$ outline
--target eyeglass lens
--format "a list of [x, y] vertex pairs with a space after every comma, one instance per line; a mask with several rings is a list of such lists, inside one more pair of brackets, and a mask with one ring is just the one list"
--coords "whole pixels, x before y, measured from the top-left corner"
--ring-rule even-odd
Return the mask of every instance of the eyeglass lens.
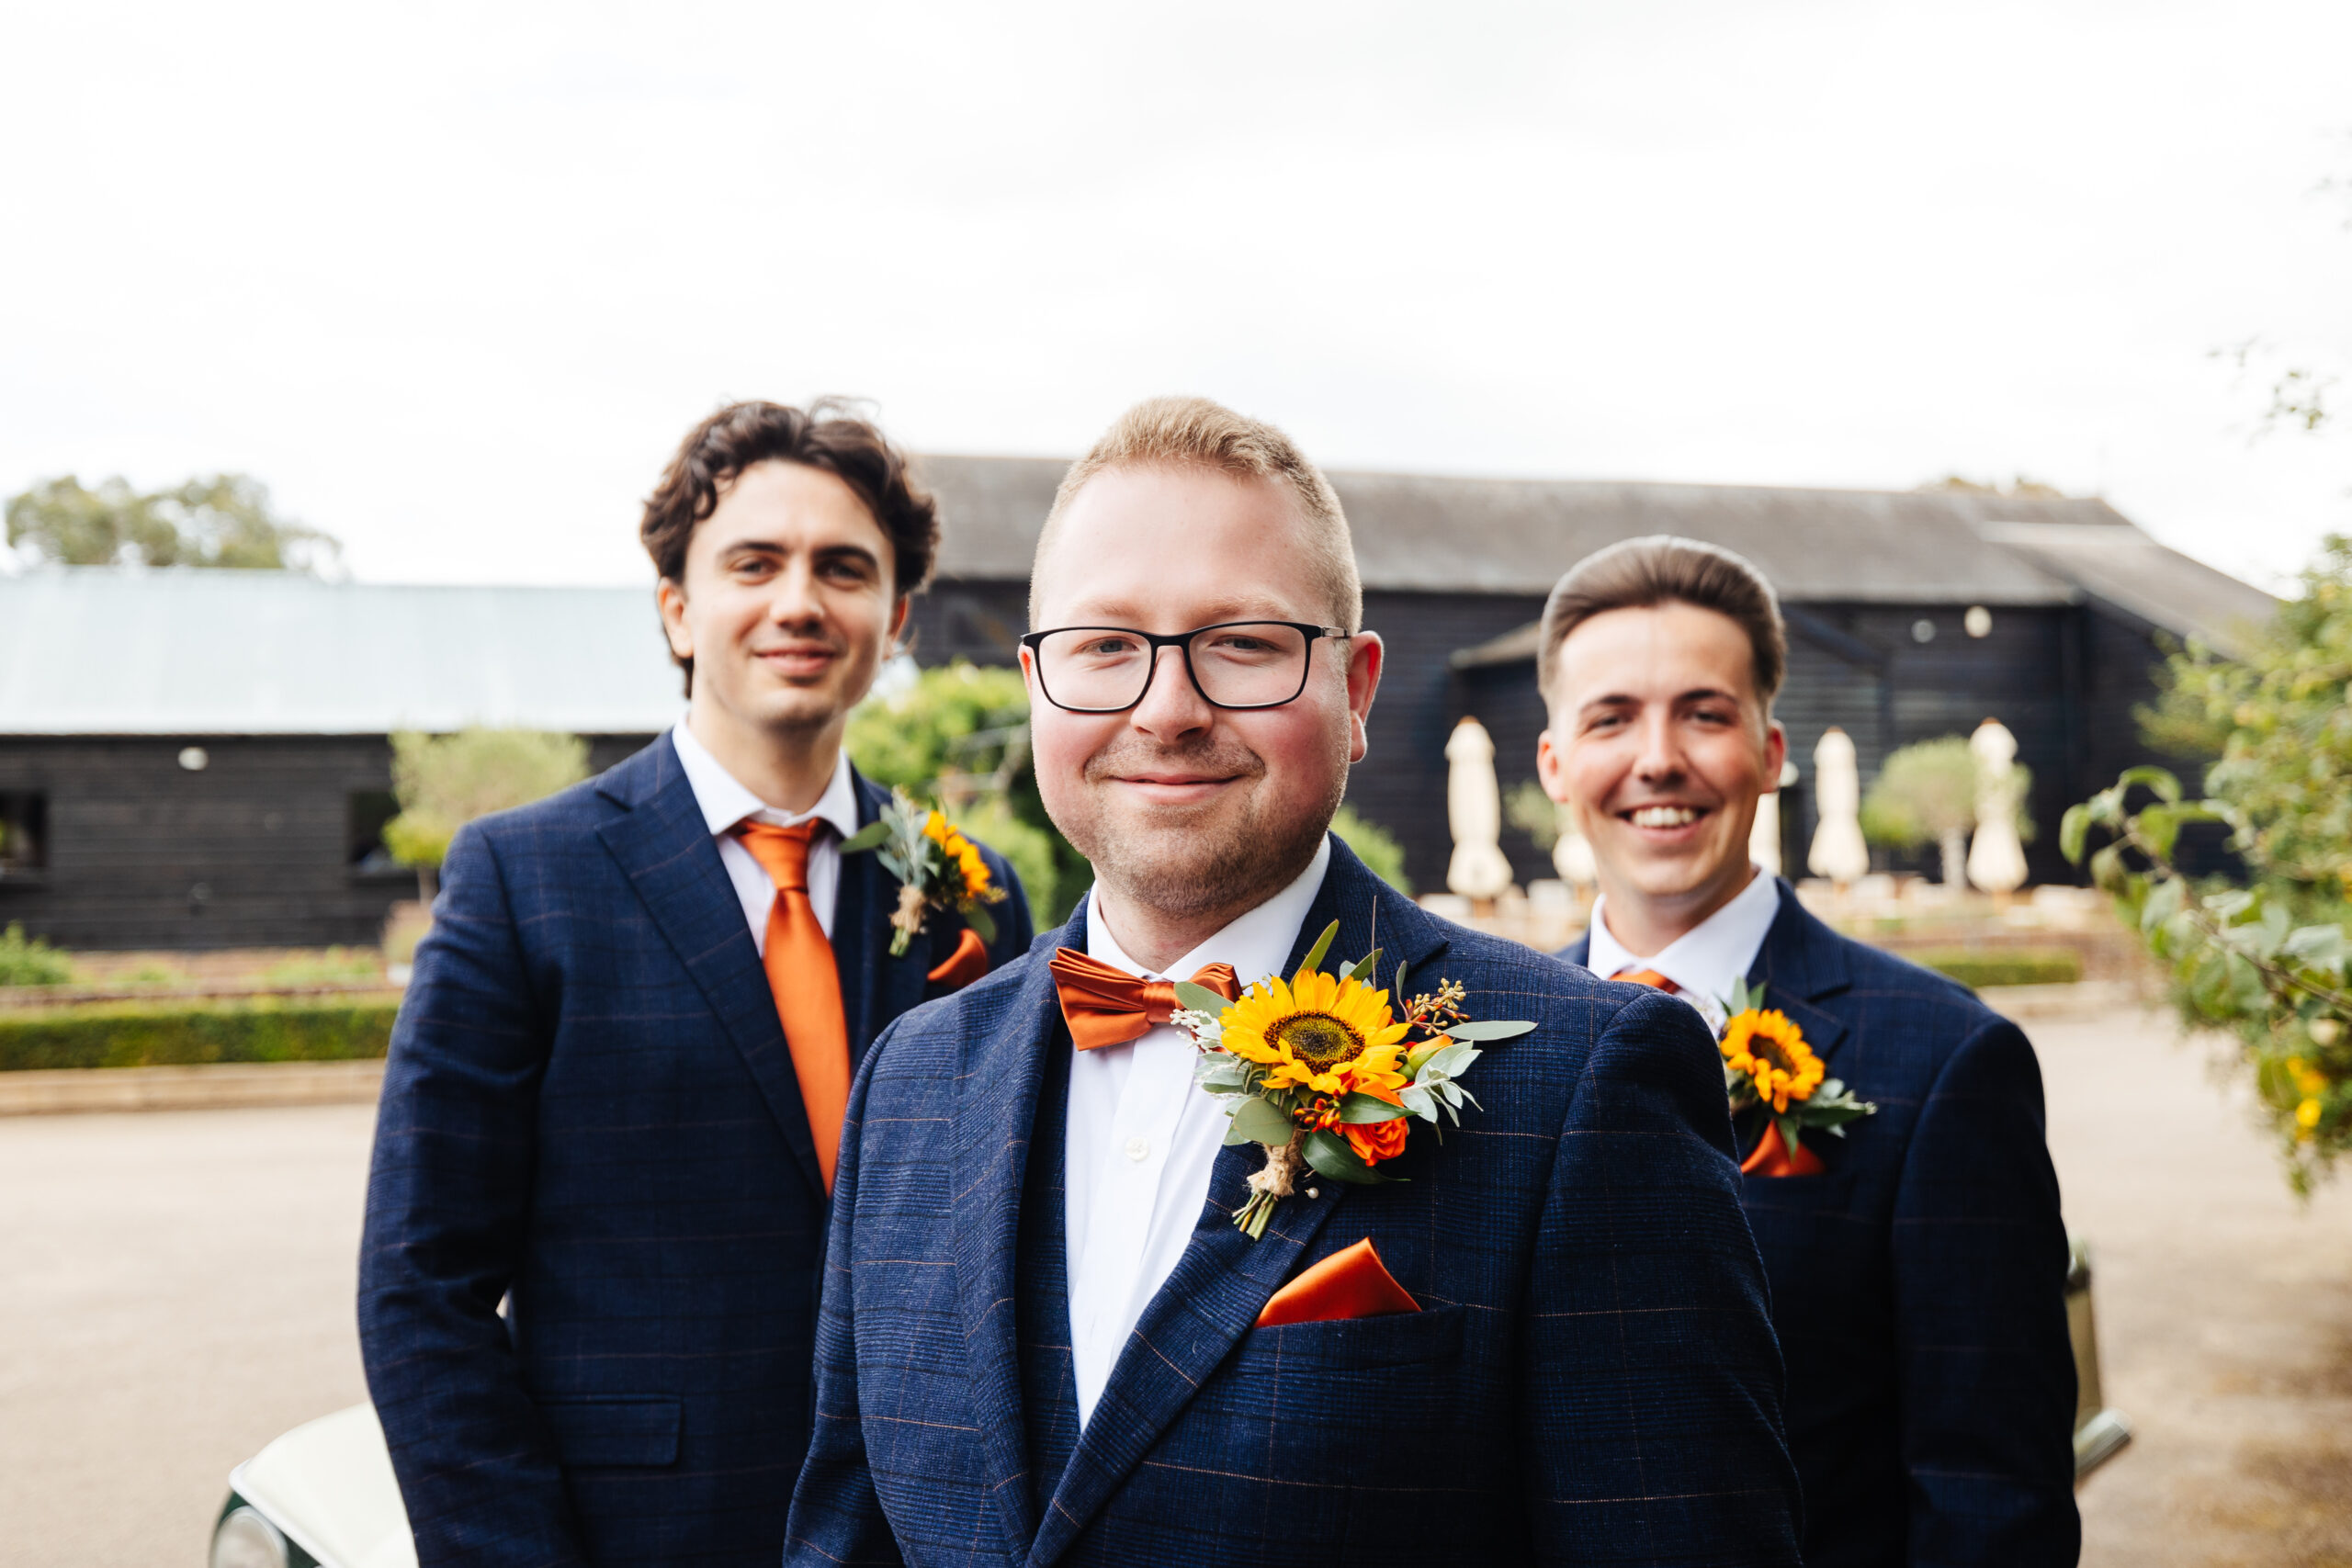
[[[1211, 627], [1193, 634], [1187, 645], [1193, 678], [1209, 702], [1233, 707], [1276, 705], [1292, 700], [1303, 687], [1308, 639], [1294, 626], [1279, 623], [1251, 623]], [[1041, 679], [1051, 700], [1065, 707], [1110, 711], [1131, 707], [1142, 700], [1151, 678], [1154, 649], [1141, 635], [1120, 629], [1072, 628], [1048, 633], [1036, 647]]]

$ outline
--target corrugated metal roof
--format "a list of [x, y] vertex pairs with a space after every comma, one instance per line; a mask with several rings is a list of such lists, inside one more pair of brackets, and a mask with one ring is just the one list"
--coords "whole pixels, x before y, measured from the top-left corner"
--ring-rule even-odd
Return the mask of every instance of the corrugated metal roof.
[[645, 734], [668, 727], [683, 710], [680, 677], [669, 661], [650, 591], [639, 589], [401, 586], [329, 583], [286, 572], [179, 570], [139, 572], [99, 568], [46, 570], [0, 581], [0, 734], [380, 734], [403, 728], [444, 731], [472, 724], [512, 725], [582, 734]]
[[[1366, 588], [1385, 590], [1543, 593], [1571, 563], [1606, 544], [1644, 534], [1672, 533], [1718, 543], [1753, 560], [1791, 601], [2018, 605], [2065, 603], [2073, 596], [2070, 584], [1978, 535], [1979, 525], [2001, 520], [2132, 526], [2101, 501], [2028, 501], [1947, 492], [1897, 492], [1653, 483], [1478, 479], [1336, 471], [1329, 475], [1348, 513]], [[945, 528], [941, 575], [969, 580], [1025, 581], [1036, 536], [1066, 464], [1060, 459], [925, 456], [918, 466], [941, 500]]]
[[1981, 536], [2155, 626], [2202, 642], [2226, 657], [2244, 657], [2258, 629], [2274, 615], [2278, 602], [2266, 592], [2167, 548], [2135, 527], [2068, 523], [2001, 523], [1987, 524]]

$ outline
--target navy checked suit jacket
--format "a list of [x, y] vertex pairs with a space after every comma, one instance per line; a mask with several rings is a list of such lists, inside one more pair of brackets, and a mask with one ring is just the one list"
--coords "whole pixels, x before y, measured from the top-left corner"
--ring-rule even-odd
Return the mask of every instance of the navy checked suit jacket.
[[[360, 1267], [359, 1314], [365, 1366], [424, 1564], [774, 1564], [808, 1429], [813, 1327], [827, 1201], [787, 1047], [742, 909], [667, 736], [595, 781], [467, 828], [450, 848], [435, 916], [394, 1032], [382, 1095]], [[869, 852], [842, 859], [832, 937], [854, 1052], [926, 995], [925, 971], [950, 952], [960, 929], [939, 921], [899, 959], [887, 954], [896, 884]], [[1026, 949], [1031, 925], [1016, 880], [994, 852], [983, 852], [1012, 897], [996, 908], [999, 961]], [[888, 795], [859, 778], [860, 820], [871, 821]]]
[[[1774, 1317], [1788, 1366], [1787, 1431], [1806, 1495], [1805, 1561], [1813, 1568], [1951, 1565], [2038, 1568], [2075, 1563], [2081, 1534], [2072, 1488], [2075, 1382], [2063, 1296], [2068, 1250], [2047, 1145], [2039, 1065], [2024, 1034], [1954, 982], [1836, 933], [1804, 909], [1783, 881], [1780, 908], [1748, 978], [1802, 1029], [1829, 1071], [1880, 1109], [1837, 1136], [1807, 1136], [1827, 1169], [1809, 1177], [1744, 1178], [1744, 1202], [1770, 1280]], [[1580, 941], [1562, 955], [1582, 964], [1589, 945]]]
[[[1462, 981], [1474, 1016], [1535, 1019], [1538, 1032], [1489, 1048], [1468, 1079], [1483, 1106], [1440, 1144], [1425, 1126], [1393, 1169], [1408, 1181], [1354, 1190], [1326, 1179], [1283, 1201], [1256, 1243], [1231, 1224], [1259, 1149], [1223, 1150], [1188, 1249], [1131, 1336], [1082, 1434], [1069, 1405], [1068, 1313], [1056, 1258], [1019, 1280], [1023, 1206], [1049, 1224], [1028, 1168], [1059, 1154], [1034, 1146], [1061, 1109], [1037, 1103], [1069, 1043], [1045, 957], [1054, 944], [1084, 948], [1083, 914], [1001, 972], [901, 1020], [876, 1046], [855, 1085], [838, 1182], [819, 1341], [817, 1433], [793, 1503], [786, 1563], [1416, 1565], [1577, 1562], [1778, 1565], [1798, 1562], [1796, 1481], [1780, 1435], [1780, 1368], [1755, 1251], [1741, 1217], [1717, 1053], [1688, 1008], [1640, 987], [1602, 985], [1549, 957], [1437, 920], [1386, 887], [1335, 841], [1329, 870], [1290, 961], [1334, 918], [1341, 953], [1382, 946], [1382, 976]], [[1368, 1236], [1422, 1311], [1375, 1319], [1253, 1327], [1272, 1291], [1308, 1264]]]

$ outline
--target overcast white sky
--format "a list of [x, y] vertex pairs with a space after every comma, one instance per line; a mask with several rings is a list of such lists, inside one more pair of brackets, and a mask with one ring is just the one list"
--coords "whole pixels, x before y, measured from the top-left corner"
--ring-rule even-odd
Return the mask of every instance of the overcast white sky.
[[640, 581], [649, 574], [633, 539], [638, 503], [683, 430], [722, 398], [865, 394], [899, 438], [930, 451], [1070, 454], [1136, 396], [1197, 390], [1284, 424], [1329, 467], [1905, 489], [1952, 470], [2097, 491], [2173, 545], [2260, 581], [2300, 562], [2324, 530], [2352, 528], [2352, 436], [2247, 438], [2264, 394], [2209, 352], [2259, 334], [2287, 361], [2352, 370], [2352, 202], [2313, 187], [2352, 170], [2352, 6], [2315, 4], [1581, 4], [795, 5], [266, 6], [220, 4], [10, 6], [0, 23], [0, 494], [64, 471], [157, 484], [222, 468], [262, 477], [288, 512], [345, 537], [355, 575], [374, 581]]

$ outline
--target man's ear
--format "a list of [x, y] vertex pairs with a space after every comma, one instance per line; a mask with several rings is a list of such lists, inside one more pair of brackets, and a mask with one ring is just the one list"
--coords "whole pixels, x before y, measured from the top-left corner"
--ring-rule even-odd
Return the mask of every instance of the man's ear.
[[656, 592], [657, 606], [672, 651], [680, 659], [694, 658], [692, 636], [684, 618], [686, 597], [682, 585], [665, 577], [658, 583]]
[[1773, 794], [1778, 792], [1785, 767], [1787, 751], [1786, 733], [1777, 719], [1768, 719], [1766, 744], [1766, 763], [1764, 782], [1760, 794]]
[[894, 649], [904, 652], [902, 639], [905, 626], [910, 612], [910, 595], [897, 596], [889, 624], [889, 637]]
[[1538, 779], [1547, 796], [1556, 804], [1566, 804], [1567, 793], [1564, 755], [1554, 744], [1552, 727], [1548, 725], [1539, 735], [1537, 755]]
[[1377, 633], [1362, 630], [1350, 638], [1346, 676], [1351, 719], [1351, 763], [1361, 762], [1368, 753], [1367, 722], [1384, 665], [1385, 647]]

